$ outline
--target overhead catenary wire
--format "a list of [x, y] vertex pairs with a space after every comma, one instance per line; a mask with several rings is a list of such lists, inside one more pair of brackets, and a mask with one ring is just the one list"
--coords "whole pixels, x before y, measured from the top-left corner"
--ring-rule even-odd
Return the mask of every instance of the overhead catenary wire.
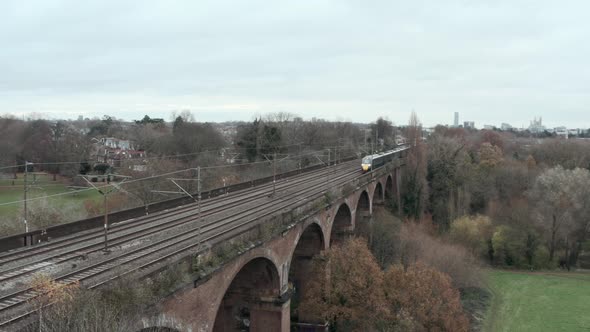
[[[60, 193], [30, 198], [26, 199], [27, 202], [51, 198], [69, 195], [73, 195], [90, 191], [95, 190], [95, 188], [88, 188], [84, 189], [74, 190], [71, 191]], [[124, 182], [125, 186], [126, 185], [157, 178], [168, 176], [179, 173], [189, 171], [196, 169], [195, 167], [188, 168], [174, 171], [136, 179]], [[267, 164], [270, 162], [266, 161], [261, 161], [246, 163], [223, 165], [201, 167], [201, 170], [210, 169], [215, 169], [233, 167], [238, 167], [259, 164]], [[17, 200], [15, 201], [0, 203], [0, 206], [5, 206], [15, 204], [24, 203], [25, 200]], [[323, 151], [313, 151], [302, 155], [313, 155]], [[103, 186], [97, 186], [98, 189], [102, 188], [111, 187], [110, 183]], [[299, 157], [299, 155], [293, 155], [293, 157]]]
[[[160, 160], [171, 159], [189, 156], [195, 156], [214, 152], [218, 153], [225, 149], [230, 150], [255, 150], [256, 148], [229, 147], [227, 148], [220, 148], [205, 150], [197, 152], [182, 154], [168, 155], [149, 157], [143, 157], [129, 158], [123, 159], [123, 161], [142, 160]], [[70, 161], [48, 162], [33, 162], [34, 165], [44, 165], [48, 166], [53, 165], [81, 164], [91, 162], [91, 160], [81, 160], [79, 161]], [[17, 164], [13, 165], [0, 166], [0, 170], [14, 168], [24, 167], [26, 164]], [[274, 148], [282, 148], [293, 147], [303, 145], [301, 144], [290, 144], [277, 146]], [[339, 141], [337, 140], [328, 142], [331, 144]]]
[[[96, 189], [94, 188], [85, 188], [87, 189], [74, 190], [67, 192], [60, 193], [30, 198], [29, 197], [26, 201], [28, 202], [56, 197], [76, 194], [91, 191]], [[194, 170], [194, 168], [188, 168], [184, 169], [143, 178], [127, 181], [124, 184], [126, 185], [134, 183], [151, 179], [163, 177], [187, 171]], [[224, 165], [204, 167], [200, 169], [209, 169], [229, 167], [243, 166], [248, 165], [268, 163], [268, 161], [261, 161], [245, 164]], [[0, 202], [0, 206], [5, 206], [15, 204], [24, 203], [25, 200], [18, 200], [16, 201], [1, 203]], [[99, 186], [96, 188], [104, 188], [112, 186], [108, 184], [103, 186]]]
[[[145, 160], [153, 160], [157, 159], [162, 160], [168, 158], [176, 158], [185, 156], [198, 155], [215, 152], [220, 152], [224, 149], [211, 150], [207, 150], [193, 153], [173, 155], [146, 157], [131, 158], [123, 159], [122, 161]], [[74, 161], [52, 162], [33, 162], [33, 165], [56, 165], [77, 164], [88, 163], [90, 160], [82, 160], [80, 161]], [[14, 164], [16, 165], [5, 166], [1, 166], [0, 170], [5, 169], [16, 168], [25, 166], [25, 164]], [[275, 148], [283, 148], [288, 147], [299, 146], [302, 144], [291, 144], [289, 145], [278, 146]], [[233, 150], [252, 150], [252, 148], [230, 148]], [[288, 154], [276, 154], [279, 156]]]

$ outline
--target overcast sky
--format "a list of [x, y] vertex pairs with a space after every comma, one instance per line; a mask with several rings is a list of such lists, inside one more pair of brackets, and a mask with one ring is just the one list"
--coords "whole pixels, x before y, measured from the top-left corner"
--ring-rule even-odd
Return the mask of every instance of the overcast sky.
[[477, 126], [507, 122], [515, 126], [527, 125], [534, 116], [541, 116], [548, 126], [590, 127], [590, 1], [393, 1], [219, 1], [102, 1], [1, 0], [0, 5], [0, 115], [12, 114], [20, 117], [34, 112], [50, 118], [71, 118], [110, 115], [128, 120], [141, 118], [144, 114], [169, 120], [171, 111], [190, 109], [198, 121], [250, 120], [257, 114], [282, 111], [291, 112], [306, 118], [317, 117], [332, 120], [373, 121], [379, 116], [386, 116], [398, 124], [406, 124], [413, 109], [426, 125], [451, 124], [455, 110], [460, 113], [460, 120], [474, 120]]

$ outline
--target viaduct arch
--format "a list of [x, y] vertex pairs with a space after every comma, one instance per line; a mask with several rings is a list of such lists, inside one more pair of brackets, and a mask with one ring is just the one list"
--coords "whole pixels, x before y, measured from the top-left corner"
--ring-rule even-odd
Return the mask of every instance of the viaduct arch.
[[[291, 303], [296, 308], [299, 301], [305, 293], [308, 279], [317, 277], [310, 275], [312, 259], [331, 246], [343, 241], [351, 235], [370, 236], [370, 218], [375, 204], [383, 204], [386, 197], [395, 198], [399, 191], [397, 187], [396, 174], [385, 173], [362, 185], [358, 186], [347, 196], [338, 199], [305, 220], [298, 223], [266, 243], [251, 249], [226, 263], [206, 280], [191, 288], [173, 295], [163, 303], [164, 313], [182, 322], [193, 331], [208, 331], [221, 332], [245, 330], [254, 331], [290, 331], [291, 317]], [[292, 312], [294, 320], [305, 321], [304, 317], [299, 317], [296, 309]]]
[[375, 188], [373, 192], [373, 196], [372, 203], [374, 205], [382, 205], [384, 202], [384, 198], [383, 187], [381, 183], [382, 182], [377, 182]]
[[288, 276], [290, 289], [292, 289], [291, 304], [291, 321], [299, 321], [300, 317], [297, 309], [300, 301], [306, 293], [309, 279], [311, 275], [312, 264], [312, 260], [314, 256], [318, 255], [327, 248], [326, 246], [324, 234], [320, 225], [314, 222], [307, 227], [299, 238], [293, 252], [289, 266], [289, 272]]
[[266, 327], [270, 327], [281, 321], [282, 312], [275, 310], [273, 304], [280, 295], [280, 284], [279, 271], [273, 262], [267, 258], [259, 257], [251, 260], [243, 266], [233, 278], [231, 283], [224, 294], [218, 309], [213, 328], [213, 332], [228, 332], [248, 330], [261, 331]]
[[364, 189], [359, 196], [359, 198], [357, 202], [355, 219], [354, 232], [355, 235], [364, 237], [368, 239], [370, 236], [370, 217], [372, 213], [371, 201], [370, 201], [368, 192]]
[[353, 217], [352, 212], [349, 206], [345, 201], [338, 206], [334, 218], [331, 224], [332, 225], [330, 233], [330, 247], [345, 240], [348, 235], [352, 231], [353, 227]]

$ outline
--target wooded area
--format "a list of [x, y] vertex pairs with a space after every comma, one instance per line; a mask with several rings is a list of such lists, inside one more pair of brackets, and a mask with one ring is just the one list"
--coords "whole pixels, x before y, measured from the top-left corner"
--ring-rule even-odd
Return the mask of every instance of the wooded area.
[[[162, 175], [173, 174], [178, 177], [195, 178], [195, 166], [203, 167], [203, 191], [270, 175], [275, 161], [282, 172], [345, 156], [359, 156], [391, 148], [403, 141], [411, 146], [402, 174], [401, 213], [393, 201], [374, 209], [371, 236], [367, 239], [350, 239], [314, 258], [314, 275], [329, 275], [328, 279], [316, 278], [296, 309], [297, 314], [328, 322], [338, 331], [458, 331], [479, 330], [489, 295], [484, 269], [490, 267], [533, 270], [575, 269], [589, 266], [590, 204], [590, 142], [584, 140], [528, 137], [510, 132], [441, 127], [425, 131], [415, 113], [405, 126], [397, 126], [383, 117], [368, 125], [318, 120], [306, 121], [291, 114], [279, 113], [256, 118], [250, 122], [216, 124], [195, 122], [191, 113], [174, 114], [172, 122], [145, 117], [130, 124], [108, 117], [100, 120], [70, 121], [21, 120], [0, 117], [3, 191], [22, 192], [24, 166], [10, 166], [33, 162], [28, 171], [47, 173], [45, 180], [37, 183], [46, 190], [53, 182], [65, 185], [81, 185], [79, 175], [124, 175], [132, 178], [125, 190], [113, 193], [111, 211], [140, 206], [148, 213], [150, 204], [165, 198], [156, 192], [176, 188]], [[29, 221], [37, 228], [103, 213], [101, 202], [92, 196], [58, 205], [50, 197], [29, 203]], [[107, 159], [109, 151], [102, 142], [110, 136], [133, 143], [133, 151], [142, 151], [138, 158]], [[0, 235], [20, 231], [20, 210], [4, 215]], [[79, 300], [66, 292], [67, 307]], [[197, 183], [188, 181], [186, 190], [195, 192]], [[97, 301], [108, 301], [103, 295], [96, 293]], [[43, 287], [52, 285], [40, 278]], [[40, 324], [50, 325], [41, 317]]]

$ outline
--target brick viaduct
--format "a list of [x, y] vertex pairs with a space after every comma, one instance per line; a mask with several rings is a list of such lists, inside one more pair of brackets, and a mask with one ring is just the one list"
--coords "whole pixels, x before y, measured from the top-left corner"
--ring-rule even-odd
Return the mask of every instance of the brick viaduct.
[[[367, 182], [357, 187], [345, 197], [340, 197], [325, 208], [260, 246], [247, 251], [226, 263], [206, 280], [195, 287], [178, 291], [162, 303], [161, 316], [180, 324], [183, 331], [211, 331], [216, 332], [239, 331], [238, 327], [247, 316], [250, 331], [290, 331], [291, 318], [290, 302], [305, 292], [306, 281], [317, 276], [310, 275], [309, 270], [312, 257], [327, 249], [333, 244], [355, 234], [370, 234], [370, 216], [375, 205], [384, 204], [386, 200], [396, 201], [401, 206], [399, 188], [402, 168], [401, 163], [373, 173]], [[307, 331], [321, 330], [317, 326]]]

